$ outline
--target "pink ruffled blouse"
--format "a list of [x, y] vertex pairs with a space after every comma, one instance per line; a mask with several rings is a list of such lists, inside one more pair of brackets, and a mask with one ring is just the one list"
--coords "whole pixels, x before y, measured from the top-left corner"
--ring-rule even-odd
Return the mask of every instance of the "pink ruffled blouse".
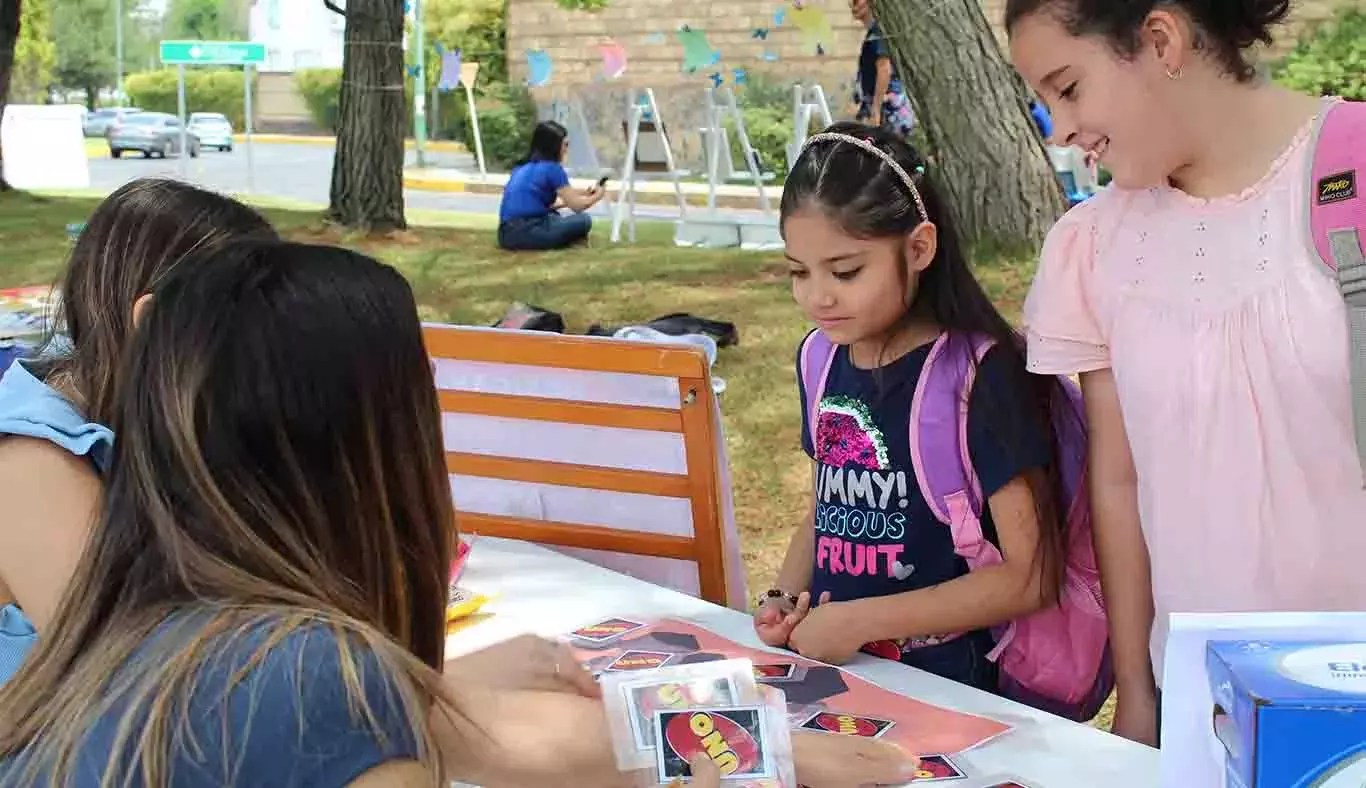
[[1307, 231], [1311, 125], [1302, 131], [1259, 183], [1238, 195], [1204, 201], [1168, 187], [1142, 190], [1107, 189], [1068, 213], [1050, 232], [1025, 310], [1030, 370], [1039, 373], [1070, 374], [1112, 368], [1137, 472], [1140, 514], [1151, 560], [1156, 619], [1150, 648], [1160, 682], [1167, 615], [1174, 612], [1366, 610], [1366, 493], [1352, 433], [1346, 311], [1332, 275], [1312, 250]]

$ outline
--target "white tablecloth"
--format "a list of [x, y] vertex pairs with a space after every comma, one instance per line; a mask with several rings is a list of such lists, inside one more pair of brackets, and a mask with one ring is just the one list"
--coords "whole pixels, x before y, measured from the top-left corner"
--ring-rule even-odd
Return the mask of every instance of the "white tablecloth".
[[[494, 615], [456, 631], [447, 640], [448, 658], [525, 633], [556, 636], [616, 614], [650, 621], [661, 618], [685, 618], [746, 646], [761, 648], [747, 615], [573, 559], [531, 543], [480, 537], [476, 542], [460, 585], [476, 592], [496, 596], [483, 610]], [[998, 719], [1015, 727], [1010, 733], [966, 753], [958, 759], [973, 779], [947, 784], [957, 788], [973, 788], [985, 784], [981, 778], [995, 774], [1010, 774], [1026, 780], [1033, 788], [1148, 788], [1158, 785], [1158, 752], [1080, 724], [1075, 724], [901, 664], [860, 654], [847, 667], [851, 672], [888, 689], [936, 705]]]

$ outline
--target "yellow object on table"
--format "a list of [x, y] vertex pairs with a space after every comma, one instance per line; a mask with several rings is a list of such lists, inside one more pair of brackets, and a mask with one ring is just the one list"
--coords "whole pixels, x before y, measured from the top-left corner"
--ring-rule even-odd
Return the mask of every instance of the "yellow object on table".
[[478, 611], [489, 601], [490, 597], [472, 592], [466, 589], [452, 585], [449, 589], [446, 610], [446, 619], [448, 623], [469, 617]]

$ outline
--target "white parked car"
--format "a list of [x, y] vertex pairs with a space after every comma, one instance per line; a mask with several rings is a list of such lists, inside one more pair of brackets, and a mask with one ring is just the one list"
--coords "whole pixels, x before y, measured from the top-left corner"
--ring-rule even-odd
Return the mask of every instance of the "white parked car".
[[229, 120], [222, 113], [195, 112], [191, 114], [187, 129], [199, 139], [202, 148], [211, 148], [223, 151], [232, 151], [234, 143], [233, 138], [233, 129]]

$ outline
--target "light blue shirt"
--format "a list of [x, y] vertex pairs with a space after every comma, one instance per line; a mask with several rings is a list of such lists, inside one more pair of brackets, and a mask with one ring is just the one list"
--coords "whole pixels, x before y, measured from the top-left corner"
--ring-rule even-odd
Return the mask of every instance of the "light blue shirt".
[[[0, 377], [0, 436], [19, 436], [48, 440], [77, 456], [88, 457], [101, 475], [106, 471], [112, 454], [113, 434], [109, 428], [89, 422], [69, 400], [34, 376], [22, 361], [15, 361]], [[22, 611], [14, 605], [0, 606], [0, 684], [5, 683], [17, 670], [36, 642], [36, 632]], [[7, 502], [0, 498], [0, 512]]]

